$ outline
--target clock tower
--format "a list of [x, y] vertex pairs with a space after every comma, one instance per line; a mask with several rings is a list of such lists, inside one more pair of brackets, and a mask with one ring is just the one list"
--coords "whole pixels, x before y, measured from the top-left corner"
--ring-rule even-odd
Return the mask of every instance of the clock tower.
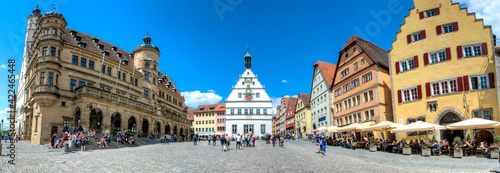
[[245, 71], [240, 76], [237, 83], [232, 87], [232, 91], [226, 100], [226, 132], [228, 135], [247, 134], [252, 134], [256, 136], [261, 136], [267, 133], [270, 134], [272, 129], [271, 122], [272, 124], [272, 100], [265, 91], [265, 86], [260, 83], [257, 76], [253, 72], [251, 69], [251, 57], [247, 49], [247, 53], [244, 57], [245, 61]]

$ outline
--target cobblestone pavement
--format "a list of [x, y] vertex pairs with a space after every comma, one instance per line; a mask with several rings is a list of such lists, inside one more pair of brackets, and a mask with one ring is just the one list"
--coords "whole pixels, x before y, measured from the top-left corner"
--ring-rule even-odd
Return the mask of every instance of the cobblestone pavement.
[[273, 147], [261, 141], [256, 142], [257, 147], [245, 147], [241, 150], [235, 150], [235, 145], [231, 145], [231, 150], [227, 152], [221, 152], [220, 145], [215, 146], [208, 145], [206, 141], [202, 141], [200, 145], [196, 146], [191, 142], [164, 144], [157, 144], [145, 146], [116, 149], [107, 149], [63, 154], [61, 149], [48, 149], [48, 145], [30, 145], [25, 141], [16, 144], [16, 165], [10, 165], [6, 155], [6, 145], [3, 146], [3, 154], [0, 160], [0, 172], [250, 172], [254, 173], [261, 172], [487, 172], [499, 168], [498, 160], [485, 158], [469, 157], [457, 159], [446, 156], [438, 156], [424, 157], [417, 155], [406, 156], [399, 154], [380, 152], [369, 152], [365, 150], [350, 150], [338, 147], [327, 147], [327, 157], [315, 153], [315, 145], [310, 142], [285, 141], [286, 148]]

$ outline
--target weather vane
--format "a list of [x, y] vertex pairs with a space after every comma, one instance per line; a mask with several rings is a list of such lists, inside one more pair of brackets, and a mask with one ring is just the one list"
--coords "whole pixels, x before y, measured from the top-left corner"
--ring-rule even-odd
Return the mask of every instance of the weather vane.
[[[53, 9], [55, 12], [56, 6], [55, 8], [55, 4], [51, 4], [53, 5]], [[37, 6], [38, 8], [38, 5]]]
[[148, 29], [146, 29], [147, 33], [147, 37], [148, 36], [148, 32], [149, 34]]

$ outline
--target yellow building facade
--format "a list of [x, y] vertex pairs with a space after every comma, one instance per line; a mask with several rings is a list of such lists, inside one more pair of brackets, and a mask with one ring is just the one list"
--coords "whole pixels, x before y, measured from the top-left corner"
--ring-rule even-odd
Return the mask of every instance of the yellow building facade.
[[215, 104], [211, 105], [201, 105], [196, 108], [193, 113], [193, 119], [192, 126], [195, 134], [199, 133], [200, 132], [205, 132], [209, 133], [210, 132], [215, 133], [216, 131], [220, 131], [225, 132], [225, 129], [217, 129], [217, 124], [224, 123], [225, 125], [225, 118], [223, 118], [219, 119], [218, 117], [223, 116], [225, 117], [225, 104]]
[[[392, 43], [393, 47], [390, 51], [393, 102], [396, 122], [405, 125], [418, 120], [436, 124], [444, 125], [472, 118], [484, 118], [499, 121], [497, 84], [495, 82], [495, 59], [493, 51], [494, 45], [492, 41], [495, 37], [492, 33], [491, 27], [483, 25], [483, 20], [477, 19], [474, 13], [468, 13], [466, 8], [461, 8], [459, 3], [454, 3], [450, 0], [414, 0], [414, 8], [409, 10], [409, 15], [405, 17], [405, 23], [401, 24], [401, 30], [396, 33], [397, 38]], [[495, 134], [499, 134], [499, 130], [488, 129], [484, 130], [454, 131], [446, 130], [425, 132], [430, 138], [435, 134], [436, 140], [453, 139], [456, 135], [463, 139], [470, 135], [472, 139], [490, 141]], [[398, 139], [419, 139], [418, 133], [397, 133]]]
[[306, 134], [310, 134], [312, 133], [311, 126], [311, 118], [310, 99], [310, 95], [308, 94], [301, 93], [298, 95], [298, 99], [295, 110], [295, 124], [296, 130], [295, 135], [300, 135], [302, 138], [307, 136], [306, 135]]

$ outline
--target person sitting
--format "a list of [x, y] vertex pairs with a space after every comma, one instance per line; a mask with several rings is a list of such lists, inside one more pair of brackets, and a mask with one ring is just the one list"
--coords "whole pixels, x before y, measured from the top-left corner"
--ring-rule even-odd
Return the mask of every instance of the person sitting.
[[399, 148], [398, 148], [401, 142], [399, 142], [396, 140], [394, 140], [392, 144], [393, 145], [395, 146], [392, 147], [392, 151], [390, 152], [397, 152]]
[[133, 137], [129, 137], [131, 138], [128, 140], [128, 143], [132, 145], [133, 144], [136, 142], [134, 141]]
[[488, 150], [488, 143], [486, 141], [482, 141], [484, 142], [481, 142], [481, 146], [480, 146], [483, 152], [481, 153], [487, 154]]
[[445, 139], [443, 143], [443, 148], [444, 150], [448, 150], [449, 146], [449, 143], [447, 139]]
[[435, 140], [433, 143], [434, 148], [431, 150], [435, 151], [439, 151], [440, 150], [440, 146], [438, 142]]

